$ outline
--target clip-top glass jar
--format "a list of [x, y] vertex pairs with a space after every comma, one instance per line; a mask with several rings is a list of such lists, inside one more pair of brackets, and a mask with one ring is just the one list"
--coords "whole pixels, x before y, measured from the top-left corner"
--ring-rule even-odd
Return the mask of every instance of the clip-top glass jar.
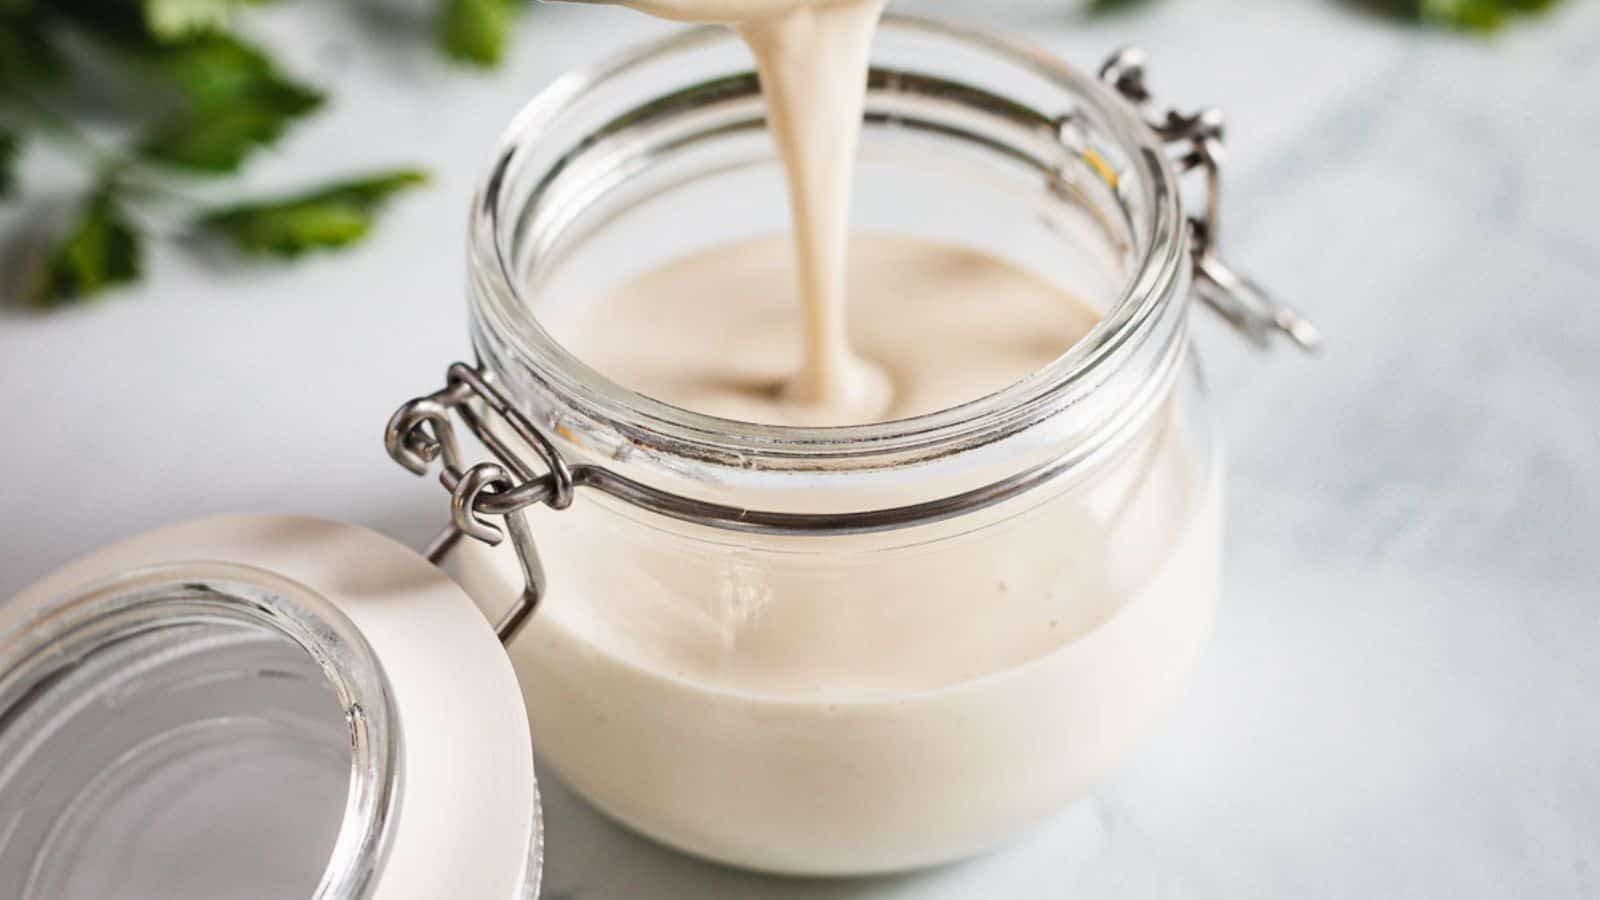
[[[480, 364], [452, 366], [444, 389], [402, 406], [385, 435], [391, 456], [419, 473], [440, 462], [452, 524], [422, 555], [351, 525], [277, 516], [226, 517], [170, 527], [94, 553], [0, 606], [0, 895], [19, 898], [279, 896], [384, 900], [533, 897], [538, 891], [542, 831], [529, 735], [575, 788], [621, 822], [692, 853], [748, 867], [802, 874], [866, 873], [929, 864], [980, 850], [1069, 802], [1102, 777], [1172, 701], [1211, 624], [1221, 530], [1221, 461], [1186, 338], [1191, 291], [1256, 340], [1278, 332], [1306, 346], [1316, 334], [1217, 257], [1221, 122], [1214, 113], [1150, 115], [1137, 53], [1118, 54], [1095, 81], [1036, 51], [977, 31], [890, 17], [875, 46], [853, 226], [977, 247], [1039, 273], [1100, 310], [1100, 324], [1045, 369], [988, 397], [918, 418], [859, 427], [786, 429], [704, 417], [620, 388], [560, 345], [560, 314], [665, 258], [784, 227], [781, 175], [764, 131], [760, 94], [742, 47], [719, 29], [692, 30], [555, 83], [517, 118], [475, 203], [471, 228], [471, 323]], [[1187, 170], [1203, 180], [1203, 210], [1185, 218], [1178, 179]], [[469, 465], [455, 432], [459, 418], [494, 459]], [[467, 596], [436, 567], [454, 549]], [[549, 597], [535, 539], [551, 564]]]
[[[760, 90], [739, 42], [722, 30], [693, 30], [554, 84], [513, 123], [474, 206], [470, 237], [472, 335], [481, 365], [453, 369], [447, 389], [403, 409], [390, 427], [390, 451], [418, 472], [441, 450], [457, 520], [440, 549], [464, 532], [495, 542], [494, 515], [505, 515], [519, 556], [472, 545], [459, 569], [465, 585], [502, 623], [543, 757], [598, 808], [639, 831], [694, 854], [755, 869], [801, 874], [857, 874], [933, 864], [982, 849], [1066, 804], [1104, 776], [1173, 699], [1211, 627], [1221, 535], [1221, 463], [1186, 336], [1190, 286], [1249, 333], [1313, 340], [1309, 325], [1267, 300], [1217, 259], [1215, 206], [1191, 221], [1181, 211], [1178, 170], [1203, 169], [1215, 204], [1222, 124], [1214, 112], [1145, 122], [1141, 58], [1120, 53], [1097, 82], [1038, 52], [977, 31], [890, 16], [876, 37], [851, 227], [976, 247], [1040, 273], [1100, 310], [1100, 324], [1045, 369], [988, 397], [918, 418], [861, 426], [804, 429], [733, 422], [677, 408], [618, 386], [560, 343], [563, 315], [671, 257], [785, 230], [782, 172], [764, 128]], [[465, 470], [448, 429], [457, 409], [500, 461]], [[534, 537], [550, 567], [551, 594], [529, 620], [545, 583]], [[970, 297], [972, 317], [985, 316], [984, 296]]]

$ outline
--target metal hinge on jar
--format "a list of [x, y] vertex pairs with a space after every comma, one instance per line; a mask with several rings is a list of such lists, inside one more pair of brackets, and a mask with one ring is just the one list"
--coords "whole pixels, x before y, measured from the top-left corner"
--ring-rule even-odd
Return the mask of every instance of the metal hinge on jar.
[[[409, 401], [393, 414], [386, 430], [385, 446], [392, 459], [417, 475], [425, 475], [433, 462], [441, 461], [440, 482], [451, 494], [451, 521], [423, 552], [430, 562], [441, 566], [463, 537], [469, 537], [491, 546], [500, 544], [508, 531], [522, 570], [524, 589], [493, 626], [502, 644], [509, 644], [536, 610], [546, 590], [546, 577], [526, 515], [528, 509], [541, 503], [561, 510], [572, 503], [575, 484], [573, 472], [554, 445], [472, 366], [457, 362], [448, 369], [446, 386], [436, 393]], [[479, 407], [497, 417], [541, 459], [548, 471], [536, 474], [487, 424]], [[465, 466], [452, 422], [457, 414], [484, 446], [500, 461]], [[505, 523], [503, 529], [490, 520], [497, 517]]]
[[1146, 124], [1169, 145], [1180, 151], [1174, 160], [1181, 173], [1204, 172], [1204, 214], [1188, 218], [1195, 290], [1200, 299], [1243, 335], [1259, 346], [1267, 346], [1274, 335], [1285, 336], [1304, 351], [1319, 350], [1323, 339], [1314, 325], [1289, 307], [1274, 300], [1263, 289], [1222, 260], [1219, 254], [1221, 175], [1224, 153], [1224, 115], [1214, 107], [1187, 114], [1169, 107], [1155, 119], [1149, 115], [1157, 107], [1147, 87], [1145, 77], [1147, 56], [1138, 48], [1124, 48], [1113, 55], [1100, 67], [1100, 78], [1146, 115]]

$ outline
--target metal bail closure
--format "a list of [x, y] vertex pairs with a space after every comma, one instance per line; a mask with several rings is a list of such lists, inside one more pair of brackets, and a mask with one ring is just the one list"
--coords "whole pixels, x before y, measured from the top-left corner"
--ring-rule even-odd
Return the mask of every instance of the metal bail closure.
[[[1266, 291], [1226, 263], [1219, 255], [1221, 174], [1224, 152], [1224, 117], [1218, 109], [1205, 109], [1188, 115], [1168, 107], [1159, 119], [1146, 118], [1146, 124], [1164, 141], [1180, 151], [1174, 161], [1182, 174], [1203, 169], [1205, 198], [1203, 215], [1188, 218], [1196, 295], [1245, 337], [1265, 348], [1275, 334], [1287, 337], [1304, 351], [1319, 351], [1323, 340], [1317, 328], [1291, 308], [1274, 300]], [[1145, 114], [1156, 106], [1145, 82], [1147, 55], [1141, 50], [1129, 47], [1116, 52], [1101, 66], [1099, 77]]]
[[[395, 412], [386, 429], [385, 445], [392, 459], [416, 474], [425, 475], [431, 463], [442, 458], [440, 481], [451, 494], [451, 521], [423, 552], [429, 561], [440, 566], [465, 535], [489, 545], [498, 545], [508, 531], [524, 577], [524, 589], [494, 626], [502, 644], [509, 644], [529, 620], [545, 593], [546, 578], [526, 516], [528, 507], [541, 503], [560, 509], [571, 504], [574, 487], [573, 472], [549, 440], [521, 416], [512, 412], [507, 401], [472, 367], [459, 363], [450, 366], [445, 387], [436, 393], [410, 401]], [[541, 476], [531, 470], [484, 421], [472, 402], [482, 402], [540, 457], [549, 470]], [[491, 452], [515, 473], [489, 461], [465, 468], [452, 423], [452, 413], [458, 414]], [[490, 521], [489, 516], [501, 517], [505, 530]]]

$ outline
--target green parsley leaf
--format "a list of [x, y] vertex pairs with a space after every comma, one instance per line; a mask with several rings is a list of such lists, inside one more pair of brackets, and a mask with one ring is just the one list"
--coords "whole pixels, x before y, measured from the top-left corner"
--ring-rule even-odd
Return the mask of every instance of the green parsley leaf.
[[109, 188], [101, 187], [92, 194], [80, 212], [77, 221], [50, 256], [33, 299], [38, 306], [56, 306], [91, 296], [110, 287], [138, 279], [141, 267], [141, 239], [134, 227], [121, 217], [113, 201]]
[[1555, 5], [1555, 0], [1418, 0], [1421, 18], [1428, 22], [1477, 31], [1492, 31], [1504, 26], [1514, 16], [1540, 12]]
[[1131, 10], [1140, 6], [1147, 5], [1151, 0], [1088, 0], [1087, 11], [1092, 15], [1112, 14]]
[[277, 140], [295, 120], [317, 108], [322, 96], [290, 84], [267, 84], [254, 89], [230, 104], [196, 105], [166, 120], [140, 143], [139, 150], [147, 158], [171, 165], [205, 172], [224, 173], [238, 169], [252, 152]]
[[359, 241], [369, 232], [376, 213], [394, 193], [426, 182], [426, 174], [413, 170], [402, 170], [325, 186], [302, 195], [283, 200], [240, 204], [212, 212], [199, 220], [198, 227], [220, 236], [244, 252], [294, 258], [312, 249], [340, 247]]
[[455, 59], [486, 67], [498, 64], [509, 38], [517, 0], [444, 0], [439, 25], [439, 40], [446, 52]]
[[1486, 33], [1500, 29], [1517, 16], [1538, 13], [1558, 5], [1559, 0], [1354, 0], [1357, 4], [1383, 14], [1420, 23]]
[[16, 133], [8, 130], [0, 129], [0, 198], [8, 196], [15, 188], [15, 163], [20, 150], [20, 138]]
[[185, 98], [184, 108], [157, 126], [138, 148], [145, 157], [168, 164], [205, 172], [228, 172], [237, 169], [253, 151], [278, 139], [294, 121], [321, 106], [323, 95], [282, 75], [264, 53], [228, 34], [212, 34], [183, 41], [151, 59], [153, 67]]
[[157, 48], [145, 54], [145, 60], [154, 72], [191, 102], [204, 107], [225, 104], [268, 86], [288, 81], [263, 51], [231, 35], [214, 34], [195, 37], [167, 47]]

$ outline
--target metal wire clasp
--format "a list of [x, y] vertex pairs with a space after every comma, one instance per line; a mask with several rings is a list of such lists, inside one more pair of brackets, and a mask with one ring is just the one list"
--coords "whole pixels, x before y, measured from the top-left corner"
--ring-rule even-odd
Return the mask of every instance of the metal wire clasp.
[[[545, 593], [546, 579], [526, 516], [527, 509], [541, 503], [561, 510], [572, 503], [575, 482], [572, 470], [549, 440], [509, 403], [476, 368], [458, 362], [449, 368], [444, 389], [406, 403], [392, 416], [386, 429], [385, 444], [391, 458], [417, 475], [425, 475], [433, 462], [442, 460], [439, 480], [451, 494], [451, 521], [423, 552], [432, 563], [442, 564], [464, 535], [494, 546], [509, 532], [524, 576], [524, 590], [494, 626], [502, 644], [512, 641], [534, 612]], [[500, 462], [484, 462], [466, 468], [455, 434], [452, 417], [457, 415]], [[548, 471], [536, 474], [487, 423], [477, 404], [496, 416], [539, 457]], [[490, 520], [492, 516], [503, 519], [504, 531]]]
[[1258, 346], [1267, 346], [1273, 334], [1286, 336], [1304, 351], [1319, 350], [1323, 339], [1314, 325], [1223, 261], [1219, 254], [1221, 177], [1224, 154], [1224, 117], [1220, 110], [1209, 108], [1188, 115], [1169, 107], [1157, 118], [1148, 117], [1155, 104], [1145, 81], [1147, 55], [1132, 46], [1116, 52], [1100, 67], [1099, 78], [1146, 114], [1146, 124], [1170, 145], [1181, 151], [1174, 161], [1181, 173], [1203, 170], [1205, 195], [1203, 214], [1188, 219], [1196, 292], [1200, 299]]

